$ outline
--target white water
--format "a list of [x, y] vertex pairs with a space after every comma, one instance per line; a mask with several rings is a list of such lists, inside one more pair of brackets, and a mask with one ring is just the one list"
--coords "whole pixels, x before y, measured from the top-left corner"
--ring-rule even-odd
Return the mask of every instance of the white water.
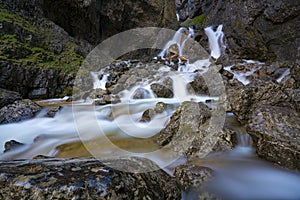
[[[79, 129], [84, 131], [79, 138], [77, 129], [71, 107], [65, 106], [58, 112], [54, 118], [47, 118], [40, 115], [30, 120], [12, 124], [0, 125], [0, 151], [3, 151], [3, 146], [6, 141], [15, 140], [26, 144], [24, 146], [4, 154], [0, 154], [0, 159], [20, 159], [31, 158], [40, 154], [54, 156], [57, 152], [56, 147], [62, 144], [81, 140], [88, 141], [100, 136], [98, 130], [100, 127], [102, 133], [106, 135], [122, 138], [134, 137], [147, 138], [159, 132], [166, 124], [177, 106], [184, 101], [204, 101], [208, 99], [214, 99], [214, 97], [206, 97], [189, 94], [185, 87], [187, 83], [193, 79], [193, 71], [196, 69], [205, 69], [210, 64], [209, 60], [200, 60], [180, 67], [178, 72], [168, 74], [173, 81], [174, 98], [167, 99], [161, 98], [156, 98], [150, 89], [149, 84], [140, 85], [124, 91], [121, 99], [121, 103], [109, 105], [93, 107], [90, 105], [78, 105], [76, 108], [77, 121], [81, 121]], [[251, 143], [249, 136], [244, 134], [239, 139], [239, 146], [232, 151], [225, 153], [214, 154], [196, 164], [212, 168], [216, 173], [216, 178], [207, 187], [212, 191], [229, 199], [300, 199], [300, 180], [299, 175], [276, 168], [256, 159], [253, 154], [254, 149], [250, 147]], [[168, 109], [160, 115], [156, 115], [149, 123], [141, 123], [139, 121], [144, 111], [149, 108], [153, 108], [159, 102], [163, 102], [174, 107], [172, 109]], [[145, 157], [154, 161], [161, 167], [170, 162], [173, 158], [167, 151], [156, 154], [143, 154], [129, 153], [132, 156], [138, 156]], [[100, 143], [99, 145], [101, 156], [106, 157], [117, 155], [128, 155], [128, 153], [114, 148], [110, 148], [107, 143]], [[214, 43], [211, 47], [211, 56], [216, 58], [220, 54], [222, 47], [215, 44], [221, 45], [219, 41], [223, 38], [222, 34], [215, 34], [209, 31], [215, 38], [211, 39]], [[137, 88], [142, 88], [147, 92], [146, 99], [131, 99], [134, 93]], [[94, 72], [95, 80], [94, 88], [103, 88], [103, 83], [98, 79], [98, 75]], [[163, 66], [158, 73], [170, 71], [168, 66]], [[184, 193], [185, 197], [188, 199], [195, 194]], [[178, 41], [178, 35], [175, 34], [173, 41]], [[95, 118], [97, 123], [93, 123]], [[239, 77], [237, 74], [235, 78]]]
[[224, 44], [224, 34], [222, 31], [223, 25], [219, 25], [216, 31], [214, 31], [212, 27], [209, 27], [205, 28], [205, 32], [208, 37], [210, 50], [211, 50], [211, 54], [210, 52], [211, 57], [215, 58], [216, 59], [220, 57], [224, 52], [226, 48], [226, 47]]
[[[102, 73], [102, 72], [97, 73], [95, 72], [91, 72], [91, 75], [93, 79], [93, 89], [95, 89], [99, 88], [105, 90], [106, 90], [106, 84], [108, 80], [109, 74], [103, 74]], [[100, 80], [98, 76], [101, 75], [102, 74], [102, 77]]]
[[283, 72], [283, 73], [276, 81], [279, 83], [287, 76], [290, 74], [290, 69], [288, 69]]
[[225, 70], [233, 74], [234, 76], [233, 78], [238, 80], [239, 81], [244, 85], [248, 85], [250, 82], [250, 81], [247, 77], [251, 76], [252, 75], [258, 70], [262, 67], [261, 66], [258, 65], [263, 65], [264, 63], [258, 61], [248, 60], [243, 60], [244, 62], [236, 65], [252, 64], [256, 63], [257, 64], [255, 65], [260, 67], [254, 68], [250, 68], [248, 71], [244, 72], [235, 71], [231, 69], [233, 66], [234, 65], [224, 67], [224, 71]]

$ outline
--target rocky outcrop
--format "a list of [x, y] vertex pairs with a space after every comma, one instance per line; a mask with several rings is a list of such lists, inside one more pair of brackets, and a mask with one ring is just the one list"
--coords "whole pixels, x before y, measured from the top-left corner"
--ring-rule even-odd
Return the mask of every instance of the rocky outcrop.
[[66, 72], [60, 69], [42, 69], [34, 67], [26, 67], [21, 65], [11, 64], [3, 62], [4, 63], [0, 63], [0, 82], [1, 86], [7, 89], [19, 92], [24, 98], [37, 99], [43, 99], [50, 98], [72, 94], [72, 88], [74, 81], [75, 74]]
[[21, 100], [22, 98], [22, 97], [19, 93], [11, 91], [10, 91], [0, 88], [0, 108], [2, 108], [2, 107], [12, 103], [17, 100]]
[[41, 110], [41, 107], [39, 106], [35, 103], [28, 99], [23, 99], [25, 100], [18, 100], [13, 103], [6, 106], [0, 109], [0, 124], [3, 124], [17, 122], [32, 118], [33, 117], [34, 117], [37, 112]]
[[[299, 170], [300, 167], [298, 163], [299, 157], [299, 144], [300, 130], [297, 121], [299, 121], [299, 101], [297, 77], [296, 73], [298, 66], [296, 63], [276, 63], [269, 65], [263, 65], [252, 75], [247, 78], [251, 81], [248, 85], [236, 84], [230, 84], [233, 83], [229, 76], [225, 76], [230, 80], [226, 82], [227, 86], [227, 98], [230, 104], [230, 109], [237, 117], [237, 119], [245, 125], [247, 131], [252, 137], [257, 148], [257, 153], [259, 157], [285, 167]], [[288, 69], [292, 72], [278, 81]], [[239, 70], [245, 70], [241, 68]]]
[[278, 1], [267, 0], [259, 1], [230, 1], [214, 0], [212, 1], [176, 0], [176, 8], [183, 26], [194, 25], [197, 33], [196, 39], [203, 41], [206, 37], [203, 33], [203, 28], [207, 26], [215, 26], [220, 24], [224, 24], [224, 30], [226, 37], [226, 44], [229, 52], [235, 55], [239, 55], [244, 58], [268, 61], [273, 60], [290, 60], [295, 61], [300, 44], [299, 36], [299, 19], [300, 3], [297, 1], [282, 0]]
[[110, 166], [106, 166], [96, 159], [41, 159], [22, 161], [1, 161], [0, 170], [1, 175], [0, 180], [1, 184], [0, 189], [0, 199], [20, 199], [18, 198], [31, 199], [180, 199], [181, 192], [174, 179], [161, 170], [152, 172], [140, 173], [134, 173], [126, 172], [126, 170], [135, 171], [138, 169], [143, 169], [145, 164], [148, 167], [156, 165], [150, 161], [138, 158], [122, 159], [118, 161], [111, 161], [121, 169], [125, 171], [119, 171], [114, 169]]
[[13, 2], [9, 1], [0, 1], [0, 22], [1, 26], [0, 31], [0, 52], [1, 56], [0, 67], [0, 83], [3, 88], [10, 90], [19, 92], [25, 98], [51, 98], [68, 94], [70, 96], [74, 77], [83, 60], [83, 56], [87, 53], [89, 48], [84, 45], [88, 43], [83, 43], [71, 37], [61, 28], [52, 22], [40, 16], [40, 11], [38, 7], [37, 1], [26, 2], [22, 1]]
[[300, 170], [300, 124], [299, 126], [300, 117], [299, 112], [295, 111], [294, 109], [290, 109], [286, 107], [270, 106], [260, 106], [257, 108], [253, 109], [249, 116], [248, 127], [248, 132], [256, 138], [257, 154], [261, 157], [267, 160], [278, 164], [285, 167], [292, 169], [296, 169]]
[[201, 157], [205, 156], [210, 153], [216, 151], [226, 151], [232, 149], [234, 145], [233, 140], [235, 136], [235, 132], [231, 131], [226, 128], [221, 129], [223, 130], [218, 130], [214, 133], [212, 129], [210, 129], [210, 121], [212, 117], [212, 112], [207, 106], [202, 103], [188, 102], [184, 102], [176, 111], [172, 116], [170, 120], [165, 129], [160, 132], [157, 139], [157, 143], [162, 146], [170, 145], [174, 151], [179, 152], [183, 155], [187, 155], [191, 157], [196, 155]]

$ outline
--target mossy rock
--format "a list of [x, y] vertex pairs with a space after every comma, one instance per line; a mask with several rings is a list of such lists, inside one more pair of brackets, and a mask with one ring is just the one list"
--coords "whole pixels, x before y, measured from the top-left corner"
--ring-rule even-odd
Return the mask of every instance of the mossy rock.
[[191, 19], [188, 19], [180, 24], [181, 27], [187, 27], [191, 25], [199, 25], [203, 24], [203, 23], [205, 20], [207, 16], [205, 14], [201, 14], [203, 15], [200, 15]]

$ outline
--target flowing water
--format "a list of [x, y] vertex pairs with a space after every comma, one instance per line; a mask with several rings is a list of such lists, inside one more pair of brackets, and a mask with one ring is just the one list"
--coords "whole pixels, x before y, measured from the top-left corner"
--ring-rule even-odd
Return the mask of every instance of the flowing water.
[[[126, 155], [145, 157], [154, 161], [160, 166], [164, 166], [175, 158], [166, 151], [155, 151], [160, 148], [155, 142], [156, 134], [165, 127], [177, 107], [184, 101], [206, 102], [208, 100], [217, 100], [217, 97], [207, 96], [200, 96], [187, 92], [186, 85], [195, 78], [194, 70], [201, 69], [204, 73], [210, 64], [209, 58], [179, 66], [178, 72], [171, 71], [167, 65], [159, 69], [158, 73], [165, 72], [173, 81], [173, 88], [174, 98], [156, 98], [148, 83], [127, 89], [121, 92], [121, 103], [100, 106], [94, 106], [90, 103], [78, 103], [72, 106], [67, 104], [52, 118], [44, 117], [45, 109], [40, 112], [35, 118], [18, 123], [0, 125], [0, 151], [3, 152], [5, 142], [15, 140], [25, 144], [19, 148], [0, 154], [0, 159], [4, 160], [15, 159], [29, 159], [39, 155], [62, 157], [87, 157], [96, 152], [98, 157], [109, 157]], [[207, 185], [207, 189], [230, 199], [251, 199], [255, 198], [266, 199], [300, 199], [300, 179], [299, 174], [294, 173], [277, 168], [256, 158], [254, 152], [250, 138], [242, 127], [229, 121], [233, 118], [230, 114], [227, 118], [232, 129], [241, 134], [238, 138], [239, 145], [232, 151], [213, 154], [203, 159], [194, 161], [194, 164], [212, 168], [216, 173], [215, 179]], [[211, 27], [205, 29], [209, 39], [212, 57], [218, 58], [224, 50], [222, 26], [219, 26], [215, 32]], [[181, 33], [188, 30], [181, 27], [165, 47], [159, 56], [164, 57], [170, 45], [175, 44], [179, 45], [179, 54], [181, 54], [187, 40], [193, 37], [193, 30], [189, 29], [187, 34], [183, 39]], [[162, 102], [167, 105], [167, 109], [153, 117], [150, 122], [140, 122], [144, 111], [155, 107], [158, 102]], [[94, 88], [105, 89], [105, 84], [109, 75], [100, 71], [90, 73], [94, 80]], [[199, 190], [192, 190], [183, 192], [183, 199], [191, 199], [197, 196]], [[144, 92], [144, 99], [133, 99], [133, 94], [142, 87]], [[186, 161], [182, 159], [165, 169], [170, 173], [175, 166]], [[41, 101], [42, 105], [48, 105], [52, 102]], [[55, 106], [60, 100], [54, 100]], [[237, 78], [242, 75], [234, 74]], [[99, 80], [99, 75], [103, 76]], [[156, 152], [152, 154], [147, 152]]]

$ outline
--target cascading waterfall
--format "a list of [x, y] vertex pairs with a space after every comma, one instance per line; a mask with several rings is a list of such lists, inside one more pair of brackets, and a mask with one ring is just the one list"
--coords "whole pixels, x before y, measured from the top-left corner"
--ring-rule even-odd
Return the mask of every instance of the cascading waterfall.
[[[45, 118], [42, 113], [34, 118], [20, 123], [0, 125], [0, 151], [3, 152], [5, 141], [15, 140], [25, 144], [21, 147], [0, 155], [0, 159], [4, 160], [15, 159], [30, 159], [37, 155], [55, 156], [59, 151], [55, 148], [60, 145], [80, 141], [91, 141], [100, 137], [97, 131], [100, 127], [103, 134], [116, 140], [125, 140], [132, 137], [146, 139], [156, 134], [163, 129], [178, 106], [184, 101], [190, 101], [205, 102], [216, 98], [209, 96], [201, 96], [190, 94], [186, 89], [187, 83], [193, 80], [194, 76], [193, 72], [201, 66], [209, 66], [210, 61], [206, 59], [179, 66], [178, 72], [171, 71], [169, 66], [160, 67], [158, 73], [164, 72], [173, 82], [174, 98], [156, 98], [149, 85], [157, 81], [141, 84], [121, 92], [121, 103], [101, 106], [81, 105], [75, 106], [78, 120], [83, 122], [79, 128], [85, 132], [79, 138], [71, 107], [65, 106], [58, 112], [54, 118]], [[195, 161], [195, 164], [212, 168], [216, 173], [216, 178], [207, 186], [210, 190], [230, 199], [240, 199], [246, 196], [250, 199], [268, 199], [281, 198], [300, 199], [300, 179], [298, 175], [275, 168], [255, 158], [251, 144], [251, 138], [246, 134], [241, 134], [238, 138], [239, 146], [228, 153], [223, 152], [211, 155], [204, 159]], [[218, 58], [224, 50], [222, 24], [214, 31], [210, 26], [204, 30], [209, 38], [211, 57]], [[187, 40], [193, 37], [193, 29], [189, 29], [187, 36], [182, 38], [182, 33], [188, 29], [180, 28], [171, 40], [166, 44], [164, 50], [158, 55], [164, 57], [170, 45], [177, 44], [181, 54]], [[162, 102], [170, 106], [162, 113], [157, 115], [146, 123], [140, 121], [144, 111], [155, 107], [158, 102]], [[156, 154], [128, 153], [132, 156], [143, 156], [156, 162], [160, 167], [172, 160], [167, 151]], [[91, 72], [94, 82], [94, 88], [104, 89], [108, 76], [102, 72]], [[109, 157], [113, 155], [129, 155], [111, 148], [101, 140], [97, 146], [101, 148], [100, 156]], [[133, 94], [140, 89], [144, 92], [143, 99], [133, 99]], [[158, 148], [152, 142], [150, 146], [142, 145], [145, 153], [149, 149]], [[197, 195], [184, 192], [183, 198], [197, 197]], [[102, 80], [97, 77], [103, 73]], [[132, 142], [127, 146], [134, 146]], [[279, 82], [284, 78], [280, 77]], [[95, 119], [97, 123], [93, 123]]]
[[[93, 79], [93, 89], [95, 89], [99, 88], [105, 90], [106, 90], [106, 83], [108, 80], [109, 74], [104, 74], [101, 72], [97, 73], [95, 72], [91, 72], [91, 75]], [[102, 75], [102, 78], [100, 79], [99, 80], [99, 75]]]
[[226, 48], [226, 47], [224, 44], [224, 34], [222, 31], [223, 25], [219, 25], [216, 31], [214, 31], [212, 27], [208, 27], [204, 29], [209, 41], [209, 46], [211, 51], [210, 56], [216, 59], [220, 57], [224, 52]]

